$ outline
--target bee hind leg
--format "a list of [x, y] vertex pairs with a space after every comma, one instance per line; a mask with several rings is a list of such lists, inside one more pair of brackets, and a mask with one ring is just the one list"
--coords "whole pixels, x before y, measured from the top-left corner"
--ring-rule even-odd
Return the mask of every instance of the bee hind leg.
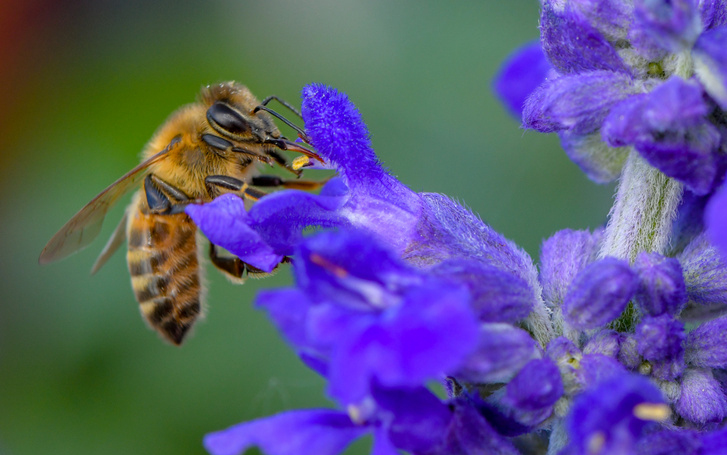
[[322, 181], [302, 180], [286, 180], [274, 175], [262, 175], [258, 176], [252, 177], [251, 185], [261, 187], [281, 187], [289, 189], [297, 189], [309, 191], [317, 189], [324, 185], [329, 180], [327, 179]]
[[215, 244], [210, 243], [209, 256], [212, 263], [216, 268], [222, 272], [232, 281], [238, 283], [243, 283], [246, 277], [260, 278], [271, 274], [256, 268], [244, 262], [239, 258], [235, 256], [224, 257], [219, 255]]

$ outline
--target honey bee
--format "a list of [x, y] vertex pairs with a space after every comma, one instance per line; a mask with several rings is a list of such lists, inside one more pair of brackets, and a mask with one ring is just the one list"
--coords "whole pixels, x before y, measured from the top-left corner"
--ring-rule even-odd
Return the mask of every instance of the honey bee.
[[[292, 150], [320, 160], [313, 151], [282, 136], [271, 116], [277, 117], [295, 129], [304, 140], [306, 133], [266, 106], [273, 98], [298, 114], [293, 107], [273, 96], [261, 102], [244, 86], [233, 81], [203, 88], [197, 102], [184, 106], [173, 113], [157, 131], [143, 150], [141, 163], [116, 181], [94, 198], [74, 216], [53, 236], [40, 255], [39, 263], [44, 264], [61, 259], [87, 246], [98, 234], [107, 211], [125, 194], [139, 187], [119, 224], [93, 266], [92, 273], [97, 272], [127, 238], [128, 242], [127, 260], [133, 290], [143, 315], [150, 325], [172, 344], [180, 345], [189, 330], [202, 313], [204, 291], [200, 276], [201, 248], [195, 224], [183, 210], [188, 204], [208, 202], [224, 192], [233, 192], [247, 199], [256, 200], [266, 194], [254, 187], [279, 187], [312, 189], [318, 186], [318, 182], [259, 175], [259, 163], [277, 164], [299, 176], [301, 171], [288, 164], [279, 150]], [[220, 255], [214, 245], [210, 243], [209, 255], [212, 263], [234, 281], [242, 281], [245, 276], [264, 273], [234, 257]]]

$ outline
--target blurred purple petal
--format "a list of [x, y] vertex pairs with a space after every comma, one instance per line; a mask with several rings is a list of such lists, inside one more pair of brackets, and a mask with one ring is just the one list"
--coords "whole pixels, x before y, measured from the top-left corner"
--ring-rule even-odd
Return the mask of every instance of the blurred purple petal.
[[727, 368], [727, 316], [721, 317], [704, 323], [689, 333], [686, 344], [687, 354], [687, 360], [689, 364], [700, 367]]
[[633, 90], [631, 77], [627, 74], [608, 71], [591, 71], [581, 73], [546, 79], [527, 100], [523, 113], [523, 126], [542, 132], [551, 132], [567, 130], [573, 134], [582, 135], [594, 132], [600, 128], [610, 109], [614, 104], [630, 95]]
[[368, 432], [369, 428], [355, 425], [346, 414], [338, 411], [319, 409], [290, 411], [270, 417], [243, 423], [215, 433], [208, 434], [204, 439], [204, 447], [213, 455], [241, 455], [248, 447], [257, 446], [267, 455], [338, 455], [354, 440]]
[[502, 403], [509, 407], [510, 411], [519, 422], [526, 425], [534, 426], [540, 423], [548, 417], [552, 411], [553, 406], [564, 393], [563, 384], [558, 366], [547, 358], [530, 360], [505, 387], [505, 394]]
[[675, 408], [679, 415], [691, 422], [701, 425], [710, 422], [720, 422], [727, 414], [727, 399], [721, 386], [708, 369], [688, 369], [684, 375], [681, 384], [681, 393], [675, 404]]
[[658, 427], [654, 422], [643, 420], [635, 413], [638, 405], [659, 405], [664, 402], [661, 392], [647, 379], [636, 375], [623, 373], [613, 377], [590, 389], [575, 398], [572, 409], [567, 419], [572, 448], [579, 454], [594, 453], [601, 455], [618, 455], [631, 453], [640, 437], [648, 427]]
[[400, 449], [415, 453], [421, 453], [431, 450], [443, 441], [452, 417], [449, 407], [438, 399], [433, 393], [423, 387], [409, 388], [390, 388], [375, 386], [372, 390], [372, 396], [378, 407], [379, 416], [386, 424], [388, 431], [388, 438], [394, 446]]
[[632, 43], [641, 54], [650, 59], [657, 59], [667, 51], [677, 53], [681, 51], [690, 49], [702, 30], [701, 18], [697, 9], [697, 2], [693, 0], [635, 0], [634, 19], [629, 34]]
[[699, 5], [699, 9], [703, 26], [705, 30], [709, 30], [715, 28], [727, 25], [727, 3], [723, 0], [701, 0]]
[[618, 356], [620, 348], [621, 336], [619, 333], [609, 329], [602, 329], [594, 334], [587, 342], [583, 349], [583, 354], [600, 354], [609, 357], [615, 358]]
[[503, 271], [495, 267], [471, 260], [455, 260], [443, 262], [427, 271], [433, 274], [466, 286], [470, 293], [471, 299], [471, 306], [478, 319], [483, 322], [517, 322], [525, 318], [530, 312], [533, 307], [535, 300], [534, 290], [522, 279], [511, 273]]
[[625, 39], [628, 31], [633, 13], [633, 2], [628, 0], [581, 0], [577, 2], [573, 2], [573, 5], [586, 20], [602, 35], [611, 42], [614, 42]]
[[230, 194], [225, 194], [204, 205], [189, 205], [185, 211], [213, 244], [221, 246], [237, 256], [245, 262], [266, 272], [270, 272], [282, 261], [282, 255], [274, 251], [262, 238], [258, 233], [248, 225], [248, 214], [245, 209], [243, 200], [238, 196]]
[[519, 120], [522, 118], [522, 113], [525, 101], [530, 94], [541, 84], [552, 67], [548, 61], [540, 45], [540, 40], [536, 40], [523, 46], [512, 53], [501, 67], [494, 80], [494, 91], [511, 114]]
[[486, 323], [481, 325], [479, 343], [477, 349], [466, 361], [460, 370], [455, 376], [467, 381], [477, 383], [491, 383], [506, 382], [510, 379], [527, 363], [531, 360], [540, 357], [536, 344], [530, 335], [523, 330], [507, 324]]

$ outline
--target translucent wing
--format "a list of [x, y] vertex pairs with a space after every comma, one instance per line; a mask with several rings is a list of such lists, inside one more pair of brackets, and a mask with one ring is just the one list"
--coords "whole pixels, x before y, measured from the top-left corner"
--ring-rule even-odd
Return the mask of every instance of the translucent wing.
[[39, 264], [46, 264], [66, 257], [75, 252], [84, 248], [99, 234], [104, 218], [108, 211], [120, 198], [131, 190], [137, 187], [146, 175], [151, 165], [162, 160], [168, 156], [167, 152], [178, 141], [174, 141], [163, 150], [140, 164], [113, 183], [93, 199], [66, 223], [51, 239], [40, 254]]

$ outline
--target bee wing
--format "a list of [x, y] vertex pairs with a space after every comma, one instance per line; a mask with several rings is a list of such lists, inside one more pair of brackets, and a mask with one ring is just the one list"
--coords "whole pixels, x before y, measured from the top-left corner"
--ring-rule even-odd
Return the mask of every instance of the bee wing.
[[66, 223], [51, 239], [40, 254], [39, 264], [46, 264], [66, 257], [73, 253], [86, 247], [99, 233], [105, 216], [109, 209], [124, 195], [138, 186], [148, 172], [151, 165], [167, 157], [167, 152], [178, 141], [174, 141], [163, 150], [140, 164], [113, 183], [93, 199]]
[[133, 204], [127, 208], [122, 218], [102, 251], [99, 255], [91, 270], [92, 275], [96, 273], [107, 261], [123, 243], [126, 237], [126, 228], [129, 212], [137, 204]]

